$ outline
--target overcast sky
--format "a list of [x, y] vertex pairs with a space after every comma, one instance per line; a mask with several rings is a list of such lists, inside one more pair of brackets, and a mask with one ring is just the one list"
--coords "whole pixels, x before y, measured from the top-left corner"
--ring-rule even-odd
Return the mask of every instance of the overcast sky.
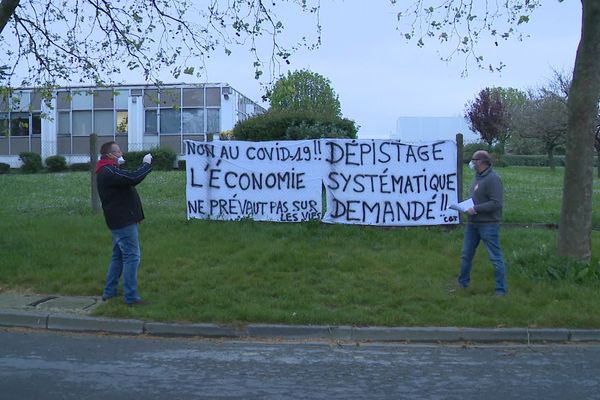
[[[402, 116], [463, 116], [466, 102], [473, 99], [481, 89], [491, 86], [511, 87], [525, 89], [541, 85], [551, 78], [554, 70], [571, 73], [580, 35], [581, 5], [580, 0], [543, 0], [543, 5], [535, 11], [529, 23], [522, 25], [522, 32], [529, 36], [521, 42], [515, 40], [501, 41], [497, 48], [491, 43], [480, 43], [479, 51], [488, 60], [502, 60], [506, 66], [501, 73], [492, 73], [479, 69], [472, 63], [468, 65], [468, 76], [461, 77], [465, 64], [465, 58], [458, 55], [449, 63], [442, 62], [438, 53], [447, 54], [450, 48], [438, 45], [435, 39], [419, 49], [414, 42], [406, 42], [397, 29], [398, 25], [397, 14], [402, 8], [392, 6], [389, 0], [320, 0], [320, 23], [322, 27], [322, 45], [315, 50], [302, 49], [293, 55], [290, 65], [282, 67], [276, 74], [284, 74], [289, 70], [308, 69], [328, 78], [339, 97], [344, 117], [352, 119], [360, 126], [359, 137], [388, 137], [396, 131], [396, 120]], [[177, 82], [165, 70], [160, 77], [166, 83], [184, 82], [189, 83], [226, 82], [247, 96], [267, 107], [261, 100], [268, 79], [254, 80], [253, 60], [248, 47], [232, 47], [233, 52], [229, 57], [219, 48], [206, 62], [206, 75], [199, 79], [184, 74]], [[283, 42], [294, 42], [305, 35], [310, 39], [315, 37], [315, 23], [302, 14], [290, 1], [277, 2], [276, 12], [285, 25], [284, 35], [279, 40]], [[142, 83], [137, 72], [128, 72], [115, 80], [132, 84]], [[415, 0], [398, 0], [398, 4], [411, 4]], [[489, 2], [472, 0], [480, 6]], [[267, 51], [267, 46], [258, 50]]]
[[[413, 42], [407, 43], [396, 29], [398, 8], [393, 8], [387, 0], [360, 1], [356, 0], [321, 0], [322, 46], [314, 51], [302, 50], [294, 55], [288, 68], [292, 70], [306, 68], [323, 75], [329, 79], [340, 100], [344, 117], [355, 120], [360, 126], [359, 137], [387, 137], [396, 130], [396, 119], [401, 116], [462, 116], [466, 102], [473, 99], [480, 90], [488, 86], [513, 87], [523, 89], [543, 84], [552, 76], [552, 70], [572, 71], [580, 34], [581, 2], [576, 0], [545, 0], [543, 6], [535, 11], [529, 23], [523, 25], [522, 32], [530, 36], [522, 42], [516, 40], [501, 42], [499, 47], [481, 45], [481, 53], [488, 59], [501, 60], [507, 65], [501, 73], [492, 73], [478, 69], [474, 64], [470, 64], [467, 78], [460, 77], [465, 65], [465, 59], [458, 56], [449, 64], [441, 61], [438, 52], [447, 52], [449, 48], [438, 46], [435, 42], [427, 43], [424, 48], [418, 48]], [[226, 82], [254, 100], [259, 100], [264, 90], [254, 78], [254, 69], [244, 58], [245, 50], [237, 49], [231, 57], [217, 55], [207, 62], [207, 82]], [[290, 38], [300, 28], [288, 25]], [[303, 25], [309, 34], [312, 27]]]

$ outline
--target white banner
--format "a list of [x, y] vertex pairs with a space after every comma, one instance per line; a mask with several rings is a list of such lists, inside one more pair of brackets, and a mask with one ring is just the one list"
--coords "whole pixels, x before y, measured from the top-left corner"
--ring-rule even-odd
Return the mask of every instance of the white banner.
[[[328, 223], [395, 226], [459, 224], [458, 212], [447, 208], [457, 201], [456, 144], [451, 141], [408, 143], [386, 140], [318, 139], [314, 140], [270, 142], [225, 141], [209, 142], [184, 141], [187, 174], [186, 193], [188, 218], [231, 220], [246, 218], [263, 221], [296, 222], [318, 219]], [[322, 215], [322, 185], [326, 190], [326, 213]]]
[[456, 143], [450, 141], [445, 141], [414, 143], [405, 143], [389, 140], [357, 140], [323, 139], [322, 148], [327, 170], [324, 182], [327, 195], [327, 210], [322, 222], [334, 223], [394, 226], [451, 224], [459, 223], [458, 213], [447, 206], [457, 202]]
[[322, 180], [324, 163], [320, 154], [320, 140], [267, 142], [227, 141], [201, 142], [184, 140], [187, 177], [186, 192], [188, 218], [231, 220], [246, 218], [263, 221], [298, 222], [322, 218]]

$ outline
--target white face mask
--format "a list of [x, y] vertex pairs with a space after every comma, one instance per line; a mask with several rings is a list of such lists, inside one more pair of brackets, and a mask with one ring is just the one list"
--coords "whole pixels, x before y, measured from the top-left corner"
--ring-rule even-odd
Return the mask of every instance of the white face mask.
[[124, 158], [121, 155], [117, 160], [118, 165], [121, 165], [125, 163], [126, 162]]
[[475, 170], [476, 168], [475, 161], [471, 160], [468, 165], [471, 170]]

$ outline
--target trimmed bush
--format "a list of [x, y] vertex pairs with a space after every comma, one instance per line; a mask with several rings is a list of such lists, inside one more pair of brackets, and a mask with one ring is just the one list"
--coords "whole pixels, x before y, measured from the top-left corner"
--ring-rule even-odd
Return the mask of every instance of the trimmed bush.
[[0, 174], [6, 174], [10, 172], [10, 165], [5, 163], [0, 163]]
[[130, 151], [123, 154], [123, 158], [127, 161], [122, 167], [129, 170], [134, 170], [138, 168], [142, 163], [143, 158], [149, 151]]
[[178, 169], [181, 170], [186, 170], [186, 163], [185, 159], [179, 159], [177, 165], [178, 163]]
[[152, 164], [154, 169], [158, 170], [162, 170], [169, 171], [173, 169], [177, 158], [177, 154], [170, 148], [166, 147], [158, 147], [150, 151], [153, 157]]
[[64, 171], [68, 169], [65, 157], [60, 155], [53, 155], [55, 156], [50, 156], [45, 159], [45, 163], [49, 172], [59, 172]]
[[71, 165], [70, 163], [69, 169], [72, 171], [89, 171], [90, 169], [90, 163], [72, 163]]
[[236, 140], [260, 141], [277, 140], [290, 140], [328, 138], [356, 138], [357, 130], [355, 122], [348, 119], [318, 114], [302, 111], [271, 111], [237, 123], [233, 130], [233, 134]]
[[26, 173], [35, 173], [40, 172], [43, 168], [42, 160], [40, 155], [36, 153], [30, 152], [22, 152], [18, 155], [23, 163], [21, 170]]

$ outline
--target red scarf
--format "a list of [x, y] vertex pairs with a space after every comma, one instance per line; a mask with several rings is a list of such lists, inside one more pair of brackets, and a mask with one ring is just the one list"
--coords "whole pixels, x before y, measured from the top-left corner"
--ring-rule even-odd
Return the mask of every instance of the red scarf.
[[116, 160], [108, 159], [102, 159], [98, 161], [96, 166], [95, 173], [98, 173], [101, 168], [107, 165], [115, 165], [116, 167], [117, 163]]

